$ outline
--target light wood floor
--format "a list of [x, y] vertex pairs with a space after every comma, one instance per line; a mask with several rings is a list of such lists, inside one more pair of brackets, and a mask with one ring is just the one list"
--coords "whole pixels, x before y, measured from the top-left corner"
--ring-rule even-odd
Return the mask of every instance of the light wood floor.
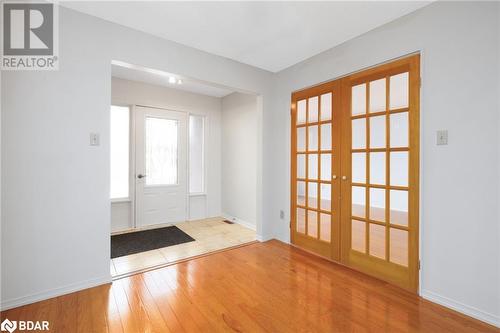
[[188, 221], [176, 224], [176, 226], [196, 240], [195, 241], [124, 256], [111, 259], [110, 268], [112, 277], [125, 275], [153, 267], [163, 265], [210, 252], [216, 251], [250, 242], [255, 241], [256, 237], [256, 232], [238, 224], [230, 224], [224, 223], [222, 217], [216, 217], [207, 219], [192, 221]]
[[296, 331], [319, 332], [382, 332], [386, 331], [409, 332], [498, 332], [498, 329], [426, 301], [414, 295], [380, 281], [308, 254], [277, 241], [263, 242], [221, 252], [115, 281], [111, 284], [90, 289], [10, 310], [1, 313], [1, 319], [20, 320], [50, 320], [51, 332], [220, 332], [226, 331], [247, 332], [289, 332]]

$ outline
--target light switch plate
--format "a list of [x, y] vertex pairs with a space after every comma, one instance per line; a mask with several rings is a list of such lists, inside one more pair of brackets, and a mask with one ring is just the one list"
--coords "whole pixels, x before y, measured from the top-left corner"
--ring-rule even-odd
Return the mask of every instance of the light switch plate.
[[448, 131], [446, 130], [438, 130], [437, 133], [437, 145], [448, 145]]
[[99, 146], [100, 143], [99, 133], [90, 133], [90, 146]]

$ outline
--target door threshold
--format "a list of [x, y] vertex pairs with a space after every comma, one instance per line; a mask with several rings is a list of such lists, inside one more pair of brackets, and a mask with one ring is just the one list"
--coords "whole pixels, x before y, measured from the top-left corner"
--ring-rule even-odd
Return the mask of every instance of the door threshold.
[[124, 278], [150, 271], [170, 266], [178, 264], [184, 262], [196, 259], [223, 252], [255, 244], [261, 242], [257, 240], [225, 248], [212, 251], [197, 255], [181, 259], [174, 261], [161, 264], [129, 272], [118, 275], [112, 276], [112, 281], [115, 281]]

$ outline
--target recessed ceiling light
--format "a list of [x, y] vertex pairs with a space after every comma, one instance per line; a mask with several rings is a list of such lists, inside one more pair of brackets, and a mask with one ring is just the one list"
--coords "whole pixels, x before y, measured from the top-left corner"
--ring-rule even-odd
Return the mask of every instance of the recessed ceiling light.
[[180, 86], [183, 82], [180, 78], [177, 82]]
[[174, 84], [176, 83], [176, 78], [172, 76], [170, 76], [169, 79], [169, 83]]

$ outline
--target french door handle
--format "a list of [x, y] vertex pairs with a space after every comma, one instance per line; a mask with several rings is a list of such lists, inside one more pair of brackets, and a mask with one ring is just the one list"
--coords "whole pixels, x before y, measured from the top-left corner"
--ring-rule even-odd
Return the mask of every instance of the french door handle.
[[335, 180], [337, 179], [337, 175], [332, 175], [332, 179]]
[[137, 178], [141, 179], [146, 177], [146, 175], [140, 174], [139, 175], [138, 173]]
[[342, 176], [342, 180], [344, 181], [347, 180], [347, 176]]

